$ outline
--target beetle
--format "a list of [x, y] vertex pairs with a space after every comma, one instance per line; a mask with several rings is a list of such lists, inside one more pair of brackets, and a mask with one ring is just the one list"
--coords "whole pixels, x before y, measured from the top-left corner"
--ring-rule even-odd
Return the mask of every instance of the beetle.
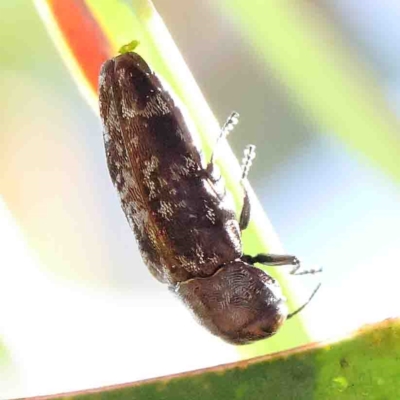
[[[242, 251], [241, 232], [248, 226], [250, 218], [250, 202], [245, 183], [248, 171], [254, 155], [254, 146], [248, 146], [242, 169], [243, 207], [238, 220], [230, 195], [226, 192], [223, 179], [214, 167], [215, 152], [207, 164], [199, 147], [197, 133], [189, 117], [140, 55], [135, 52], [126, 52], [104, 62], [99, 77], [99, 101], [106, 155], [111, 179], [119, 195], [122, 208], [137, 240], [143, 260], [155, 278], [167, 285], [188, 307], [202, 325], [215, 335], [232, 344], [245, 344], [274, 335], [281, 325], [305, 306], [290, 315], [280, 287], [276, 280], [254, 265], [292, 265], [295, 275], [301, 265], [295, 256], [270, 254], [244, 255]], [[219, 140], [223, 139], [237, 122], [238, 114], [233, 113], [222, 128]]]

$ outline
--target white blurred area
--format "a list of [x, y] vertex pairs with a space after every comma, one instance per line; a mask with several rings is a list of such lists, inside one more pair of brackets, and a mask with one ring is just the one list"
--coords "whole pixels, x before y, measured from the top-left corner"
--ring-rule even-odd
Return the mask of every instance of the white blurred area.
[[208, 334], [193, 320], [187, 317], [188, 311], [163, 287], [155, 283], [158, 289], [148, 293], [122, 292], [108, 288], [90, 288], [59, 280], [45, 271], [38, 260], [26, 245], [24, 238], [4, 202], [0, 200], [0, 239], [2, 246], [0, 257], [0, 328], [2, 345], [6, 345], [14, 367], [13, 371], [0, 371], [0, 399], [56, 393], [127, 382], [200, 368], [237, 359], [234, 349]]

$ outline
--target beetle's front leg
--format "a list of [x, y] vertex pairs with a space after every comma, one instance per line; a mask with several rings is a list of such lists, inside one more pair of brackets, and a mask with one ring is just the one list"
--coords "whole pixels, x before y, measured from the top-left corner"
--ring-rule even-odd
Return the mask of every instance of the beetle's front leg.
[[289, 274], [296, 275], [300, 275], [313, 274], [317, 273], [322, 272], [322, 269], [312, 269], [301, 271], [299, 271], [301, 265], [299, 260], [294, 256], [288, 255], [265, 254], [262, 253], [255, 256], [245, 255], [240, 258], [245, 262], [253, 266], [256, 262], [264, 265], [277, 266], [288, 265], [292, 265], [293, 267]]

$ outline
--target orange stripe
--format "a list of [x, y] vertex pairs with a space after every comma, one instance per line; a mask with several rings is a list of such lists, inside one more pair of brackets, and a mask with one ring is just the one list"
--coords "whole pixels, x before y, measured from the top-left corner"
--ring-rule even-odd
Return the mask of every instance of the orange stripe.
[[47, 0], [48, 6], [51, 10], [64, 37], [74, 56], [81, 68], [83, 73], [93, 90], [97, 93], [98, 78], [100, 67], [104, 61], [113, 55], [112, 46], [83, 0]]

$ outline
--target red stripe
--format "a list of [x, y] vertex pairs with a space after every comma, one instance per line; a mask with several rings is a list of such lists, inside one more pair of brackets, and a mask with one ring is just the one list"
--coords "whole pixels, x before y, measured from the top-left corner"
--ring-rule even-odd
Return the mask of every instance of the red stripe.
[[97, 92], [98, 78], [100, 68], [103, 62], [112, 56], [111, 44], [103, 32], [101, 27], [93, 17], [83, 0], [48, 0], [48, 4], [66, 40], [88, 81], [95, 92]]

